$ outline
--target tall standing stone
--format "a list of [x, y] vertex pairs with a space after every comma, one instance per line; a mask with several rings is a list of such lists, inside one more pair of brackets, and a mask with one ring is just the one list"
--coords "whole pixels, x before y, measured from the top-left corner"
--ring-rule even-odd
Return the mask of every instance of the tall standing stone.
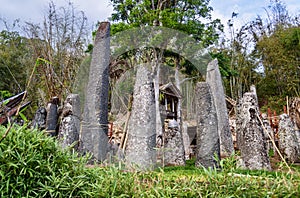
[[60, 140], [61, 145], [64, 149], [72, 145], [75, 150], [79, 149], [78, 148], [79, 137], [80, 129], [80, 118], [81, 114], [80, 103], [80, 99], [78, 94], [69, 94], [64, 102], [64, 103], [62, 111], [62, 118], [61, 123], [59, 128], [59, 132], [58, 136]]
[[147, 66], [142, 65], [137, 68], [136, 80], [134, 90], [132, 108], [131, 116], [129, 120], [128, 131], [128, 136], [126, 148], [125, 153], [125, 159], [128, 165], [137, 166], [142, 169], [152, 169], [156, 163], [156, 153], [155, 149], [156, 145], [156, 117], [155, 98], [154, 87], [151, 74], [147, 67]]
[[97, 31], [93, 50], [91, 63], [90, 68], [88, 85], [86, 91], [84, 105], [84, 109], [81, 126], [81, 143], [80, 148], [83, 153], [88, 152], [92, 153], [95, 159], [99, 161], [103, 161], [106, 158], [108, 138], [107, 136], [108, 130], [108, 104], [109, 82], [109, 73], [110, 51], [110, 24], [107, 22], [102, 22], [99, 27]]
[[242, 164], [243, 167], [248, 169], [255, 170], [263, 169], [270, 170], [271, 168], [267, 148], [265, 135], [261, 124], [257, 116], [259, 111], [256, 96], [254, 92], [248, 92], [250, 93], [245, 93], [243, 97], [239, 102], [237, 106], [237, 118], [236, 122], [237, 144], [241, 154]]
[[300, 97], [293, 97], [291, 101], [289, 107], [289, 111], [290, 109], [289, 115], [293, 123], [294, 123], [295, 131], [298, 143], [300, 146]]
[[229, 124], [229, 116], [228, 116], [226, 104], [224, 90], [220, 73], [217, 59], [214, 60], [208, 64], [207, 70], [206, 81], [210, 87], [217, 113], [217, 117], [218, 121], [217, 123], [218, 127], [218, 131], [220, 138], [221, 156], [228, 156], [232, 154], [233, 154], [234, 150], [233, 142]]
[[283, 156], [288, 162], [293, 163], [298, 160], [299, 160], [300, 156], [299, 144], [297, 140], [297, 137], [295, 131], [295, 127], [289, 116], [286, 114], [281, 114], [280, 117], [278, 135], [279, 141], [278, 141], [280, 152], [281, 152]]
[[58, 97], [53, 97], [49, 103], [47, 105], [47, 109], [46, 107], [47, 112], [46, 121], [46, 132], [51, 136], [56, 136], [57, 134], [56, 127], [57, 129], [58, 115], [58, 105], [59, 101]]
[[197, 122], [197, 137], [196, 166], [202, 166], [207, 168], [212, 167], [210, 168], [219, 167], [217, 159], [218, 157], [220, 160], [220, 141], [219, 139], [217, 114], [212, 94], [209, 85], [205, 82], [197, 83], [196, 90], [196, 100]]

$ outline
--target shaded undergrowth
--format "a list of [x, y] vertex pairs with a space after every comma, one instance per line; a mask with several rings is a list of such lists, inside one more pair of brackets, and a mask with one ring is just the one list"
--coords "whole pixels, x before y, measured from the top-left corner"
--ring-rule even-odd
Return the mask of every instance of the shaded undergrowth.
[[[85, 166], [89, 158], [79, 156], [75, 153], [61, 149], [55, 139], [47, 136], [36, 130], [31, 130], [24, 127], [14, 126], [8, 135], [0, 144], [0, 196], [3, 197], [300, 197], [300, 172], [297, 166], [293, 167], [293, 173], [288, 173], [284, 170], [268, 171], [253, 171], [237, 169], [235, 163], [235, 157], [228, 158], [221, 161], [222, 170], [195, 168], [193, 160], [187, 161], [187, 165], [183, 167], [169, 167], [161, 168], [150, 172], [128, 171], [124, 170], [124, 166], [120, 164], [108, 166], [95, 166], [92, 168]], [[7, 128], [0, 125], [0, 135], [1, 137]]]

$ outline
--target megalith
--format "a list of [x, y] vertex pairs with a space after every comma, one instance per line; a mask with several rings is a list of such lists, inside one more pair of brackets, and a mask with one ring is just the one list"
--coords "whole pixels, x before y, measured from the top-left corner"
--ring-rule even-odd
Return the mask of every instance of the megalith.
[[300, 154], [299, 145], [295, 131], [295, 127], [289, 116], [286, 114], [281, 114], [280, 117], [278, 135], [279, 142], [278, 140], [279, 149], [281, 153], [285, 159], [286, 160], [291, 163], [293, 163], [298, 160], [299, 160]]
[[46, 108], [42, 107], [39, 107], [35, 114], [32, 125], [34, 129], [35, 128], [40, 129], [40, 130], [44, 130], [46, 128], [46, 124], [47, 112]]
[[64, 103], [62, 111], [62, 116], [61, 123], [59, 129], [58, 137], [60, 141], [60, 143], [63, 148], [67, 148], [71, 146], [76, 150], [78, 149], [79, 142], [80, 124], [81, 108], [80, 110], [80, 98], [78, 94], [69, 94], [64, 102]]
[[240, 100], [237, 106], [237, 115], [236, 125], [237, 141], [237, 145], [241, 153], [242, 167], [252, 170], [256, 170], [263, 169], [270, 170], [271, 168], [267, 148], [265, 134], [262, 126], [259, 120], [258, 116], [259, 108], [258, 110], [257, 97], [254, 92], [246, 92]]
[[197, 123], [197, 139], [196, 162], [196, 166], [200, 167], [202, 166], [206, 168], [219, 168], [220, 150], [220, 139], [219, 139], [217, 114], [215, 106], [213, 97], [208, 83], [204, 82], [199, 82], [196, 86], [196, 101]]
[[46, 118], [46, 133], [51, 136], [55, 136], [57, 135], [57, 131], [58, 115], [58, 105], [59, 101], [58, 97], [54, 97], [48, 102], [46, 110], [47, 111]]
[[134, 88], [132, 108], [131, 117], [130, 117], [128, 126], [127, 143], [125, 149], [125, 156], [126, 164], [131, 167], [147, 170], [154, 168], [156, 161], [156, 118], [155, 97], [153, 81], [152, 80], [153, 78], [149, 70], [148, 66], [144, 65], [139, 65], [137, 68], [136, 80]]
[[169, 122], [165, 128], [163, 145], [163, 154], [164, 156], [163, 161], [164, 165], [180, 166], [184, 166], [185, 164], [185, 152], [184, 147], [182, 134], [179, 128], [179, 125], [175, 119], [171, 120], [169, 120]]
[[190, 159], [191, 148], [190, 147], [190, 139], [188, 133], [188, 126], [186, 122], [183, 122], [182, 127], [182, 131], [183, 143], [184, 147], [185, 157], [186, 161], [188, 159]]
[[274, 146], [272, 142], [274, 142], [275, 141], [274, 132], [270, 124], [270, 122], [268, 118], [268, 115], [266, 113], [262, 113], [261, 116], [262, 121], [265, 131], [264, 129], [264, 133], [266, 138], [267, 147], [268, 151], [272, 150], [275, 151], [275, 150]]
[[210, 87], [215, 106], [216, 109], [218, 122], [217, 123], [218, 127], [218, 131], [220, 138], [221, 156], [230, 156], [234, 151], [232, 136], [230, 129], [229, 122], [229, 118], [227, 110], [225, 98], [224, 89], [222, 82], [221, 74], [220, 73], [217, 59], [215, 59], [209, 63], [207, 69], [206, 81]]
[[102, 22], [99, 27], [96, 34], [93, 50], [92, 57], [89, 74], [89, 78], [85, 96], [84, 105], [84, 111], [82, 117], [80, 137], [80, 148], [81, 152], [86, 153], [91, 153], [96, 161], [102, 161], [105, 159], [107, 152], [107, 147], [108, 139], [107, 135], [108, 131], [108, 106], [109, 84], [109, 73], [110, 51], [110, 24], [107, 22]]

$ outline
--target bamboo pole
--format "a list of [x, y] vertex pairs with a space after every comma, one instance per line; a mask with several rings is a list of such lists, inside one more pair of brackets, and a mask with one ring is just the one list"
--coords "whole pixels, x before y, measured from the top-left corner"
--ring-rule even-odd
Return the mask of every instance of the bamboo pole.
[[119, 148], [124, 150], [123, 151], [125, 150], [126, 141], [127, 137], [127, 132], [128, 124], [131, 112], [129, 110], [127, 113], [127, 119], [126, 117], [125, 125], [123, 131], [123, 135], [121, 141], [121, 143]]
[[289, 98], [290, 97], [286, 96], [286, 100], [287, 106], [286, 105], [287, 109], [287, 115], [289, 115]]
[[268, 132], [266, 128], [265, 128], [263, 123], [259, 115], [258, 114], [256, 115], [261, 124], [261, 125], [263, 129], [267, 134], [271, 141], [274, 147], [278, 153], [280, 157], [289, 170], [289, 172], [293, 172], [292, 171], [290, 167], [287, 163], [285, 159], [284, 158], [276, 145], [274, 140]]

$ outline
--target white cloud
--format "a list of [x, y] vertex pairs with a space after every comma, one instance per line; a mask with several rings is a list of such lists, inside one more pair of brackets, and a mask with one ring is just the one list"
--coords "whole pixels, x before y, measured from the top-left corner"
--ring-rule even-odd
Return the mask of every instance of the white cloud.
[[[214, 18], [220, 18], [225, 26], [227, 25], [227, 21], [231, 18], [232, 12], [237, 12], [239, 13], [238, 17], [234, 19], [237, 27], [242, 25], [249, 21], [254, 19], [258, 14], [265, 15], [263, 8], [268, 6], [270, 0], [251, 0], [253, 1], [245, 0], [211, 0], [210, 3], [214, 10], [213, 15]], [[11, 22], [15, 19], [19, 18], [23, 21], [32, 21], [37, 23], [42, 21], [45, 11], [50, 0], [0, 0], [0, 17], [4, 18]], [[70, 0], [75, 4], [76, 9], [84, 11], [90, 23], [94, 24], [98, 21], [105, 21], [111, 15], [112, 11], [112, 7], [110, 4], [110, 0]], [[292, 15], [299, 13], [300, 9], [300, 0], [282, 0], [285, 2], [288, 9]], [[54, 3], [59, 7], [67, 4], [68, 0], [53, 0]], [[3, 28], [2, 23], [0, 23], [0, 30]]]
[[[51, 0], [0, 0], [0, 17], [5, 19], [8, 23], [12, 23], [14, 19], [19, 19], [23, 22], [28, 21], [37, 23], [42, 22], [44, 14], [48, 8], [48, 4]], [[75, 8], [79, 11], [83, 11], [88, 19], [89, 23], [94, 24], [98, 21], [106, 21], [108, 17], [110, 17], [112, 10], [112, 6], [110, 6], [109, 0], [71, 0], [74, 4]], [[68, 0], [53, 0], [54, 4], [58, 7], [67, 5]], [[4, 29], [3, 23], [0, 22], [0, 30]]]

